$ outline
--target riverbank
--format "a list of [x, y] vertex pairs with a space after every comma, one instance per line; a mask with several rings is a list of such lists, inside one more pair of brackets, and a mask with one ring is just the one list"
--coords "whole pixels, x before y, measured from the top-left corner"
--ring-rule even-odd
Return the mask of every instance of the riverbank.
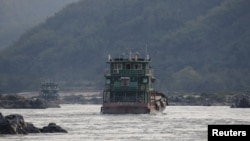
[[[225, 93], [170, 93], [166, 94], [167, 98], [168, 96], [169, 106], [231, 106], [238, 102], [238, 101], [244, 97], [250, 100], [249, 95], [250, 97], [250, 94], [246, 93], [227, 93], [223, 92]], [[60, 102], [62, 104], [101, 104], [102, 102], [102, 92], [98, 91], [61, 91], [59, 92]], [[38, 92], [19, 92], [21, 93], [11, 94], [4, 94], [0, 95], [0, 98], [6, 95], [17, 95], [26, 98], [38, 97]]]

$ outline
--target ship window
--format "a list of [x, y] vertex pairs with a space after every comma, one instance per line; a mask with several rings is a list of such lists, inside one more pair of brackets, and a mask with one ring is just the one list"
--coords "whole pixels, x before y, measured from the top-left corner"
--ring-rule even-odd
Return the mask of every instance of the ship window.
[[113, 64], [113, 73], [118, 74], [119, 74], [119, 70], [123, 69], [122, 68], [122, 64]]
[[113, 67], [113, 69], [122, 69], [122, 64], [114, 64]]
[[143, 83], [147, 83], [147, 78], [143, 78]]
[[126, 69], [131, 69], [131, 64], [126, 64]]
[[143, 69], [142, 68], [142, 64], [134, 64], [134, 69], [139, 70]]

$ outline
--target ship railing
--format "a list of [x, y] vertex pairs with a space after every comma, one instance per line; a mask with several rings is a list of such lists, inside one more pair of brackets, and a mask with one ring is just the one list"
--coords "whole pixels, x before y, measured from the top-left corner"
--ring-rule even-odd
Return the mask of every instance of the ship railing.
[[138, 84], [140, 85], [136, 84], [132, 84], [131, 86], [131, 84], [127, 86], [122, 86], [118, 84], [106, 84], [105, 87], [106, 90], [113, 91], [113, 90], [120, 91], [128, 90], [135, 91], [144, 91], [149, 89], [150, 88], [146, 85], [144, 85]]
[[125, 69], [126, 70], [117, 69], [113, 69], [111, 73], [111, 71], [107, 69], [107, 70], [104, 71], [104, 76], [108, 76], [112, 75], [117, 76], [115, 75], [128, 76], [139, 76], [148, 75], [152, 75], [152, 73], [153, 73], [151, 69], [142, 70], [134, 69], [129, 70]]
[[124, 86], [114, 86], [110, 88], [113, 90], [121, 91], [128, 90], [138, 90], [138, 87]]

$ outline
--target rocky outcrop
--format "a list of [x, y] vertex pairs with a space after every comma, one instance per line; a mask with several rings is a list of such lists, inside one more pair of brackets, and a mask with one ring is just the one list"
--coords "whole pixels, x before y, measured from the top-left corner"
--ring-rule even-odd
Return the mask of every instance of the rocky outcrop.
[[0, 133], [3, 134], [27, 134], [26, 125], [22, 116], [17, 114], [9, 115], [4, 117], [1, 113], [0, 118]]
[[41, 130], [42, 133], [57, 133], [55, 132], [67, 133], [67, 131], [59, 126], [57, 125], [55, 124], [57, 123], [49, 123], [48, 126], [43, 127]]
[[234, 104], [231, 105], [231, 108], [250, 108], [250, 97], [245, 95], [243, 96], [237, 97], [237, 99], [236, 99]]
[[53, 104], [55, 103], [46, 100], [42, 98], [34, 98], [36, 97], [30, 98], [25, 98], [21, 96], [17, 95], [8, 95], [4, 96], [1, 96], [0, 99], [0, 108], [16, 108], [14, 109], [23, 108], [41, 109], [47, 108], [51, 108], [60, 107], [58, 103]]
[[57, 125], [54, 123], [49, 123], [48, 126], [44, 126], [43, 128], [39, 128], [35, 127], [32, 123], [26, 122], [24, 120], [23, 116], [19, 114], [13, 114], [5, 116], [3, 116], [0, 112], [0, 134], [20, 134], [37, 133], [67, 133], [67, 131], [58, 125]]

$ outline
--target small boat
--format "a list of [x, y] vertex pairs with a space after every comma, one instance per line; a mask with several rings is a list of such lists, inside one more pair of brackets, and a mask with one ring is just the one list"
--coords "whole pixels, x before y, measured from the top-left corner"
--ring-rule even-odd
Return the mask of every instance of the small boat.
[[48, 103], [48, 106], [51, 107], [60, 107], [60, 98], [58, 92], [59, 90], [58, 85], [54, 82], [49, 81], [47, 82], [42, 82], [40, 88], [39, 94], [39, 98], [45, 99]]
[[107, 64], [109, 64], [109, 69], [105, 70], [104, 76], [105, 78], [105, 87], [103, 93], [103, 101], [101, 109], [101, 113], [106, 114], [145, 114], [150, 113], [163, 112], [168, 104], [168, 99], [166, 95], [153, 89], [153, 84], [155, 80], [152, 69], [150, 65], [151, 60], [148, 54], [145, 58], [139, 58], [139, 54], [132, 55], [132, 53], [129, 53], [128, 57], [120, 57], [112, 59], [110, 55], [108, 57]]

